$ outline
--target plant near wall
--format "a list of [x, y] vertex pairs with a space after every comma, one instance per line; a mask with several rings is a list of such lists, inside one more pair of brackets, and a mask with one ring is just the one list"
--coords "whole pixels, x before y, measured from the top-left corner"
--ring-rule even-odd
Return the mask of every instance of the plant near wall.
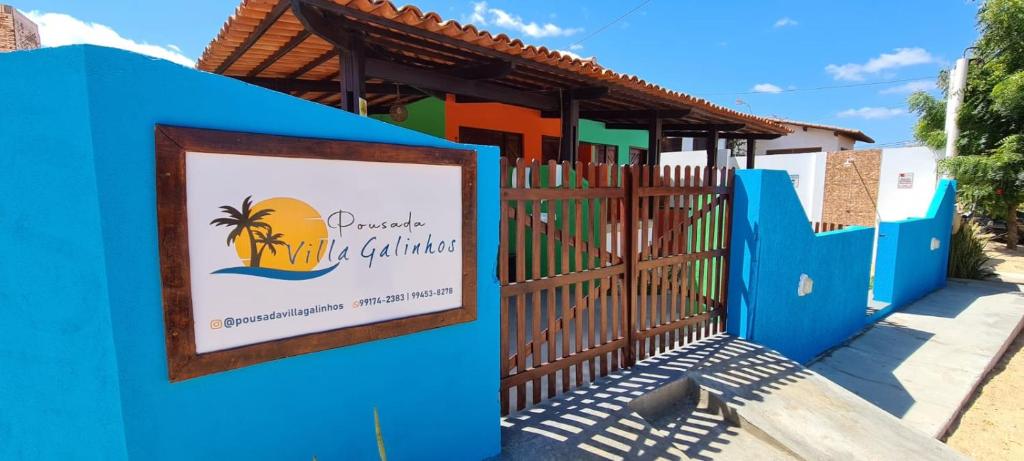
[[978, 225], [968, 221], [963, 223], [953, 235], [951, 240], [948, 271], [949, 277], [971, 279], [983, 279], [992, 274], [992, 270], [985, 264], [991, 259], [983, 252], [986, 240], [981, 237]]
[[[1016, 248], [1018, 240], [1017, 209], [1024, 200], [1024, 26], [1024, 0], [987, 0], [979, 9], [978, 22], [981, 35], [974, 47], [975, 53], [968, 70], [964, 102], [957, 115], [960, 134], [956, 141], [959, 157], [940, 161], [940, 170], [955, 177], [960, 185], [961, 201], [970, 206], [979, 207], [991, 216], [1004, 217], [1007, 223], [1007, 249]], [[912, 94], [908, 102], [911, 110], [919, 115], [914, 135], [918, 140], [935, 149], [945, 148], [945, 102], [922, 92]], [[939, 74], [938, 86], [945, 89], [948, 76], [945, 70]]]

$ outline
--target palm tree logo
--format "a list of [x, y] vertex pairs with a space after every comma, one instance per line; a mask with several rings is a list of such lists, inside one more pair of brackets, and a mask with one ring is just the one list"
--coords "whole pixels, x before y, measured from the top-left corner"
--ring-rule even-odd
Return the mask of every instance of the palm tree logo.
[[276, 246], [290, 246], [283, 240], [284, 234], [282, 233], [274, 233], [271, 227], [269, 225], [265, 227], [266, 233], [258, 229], [252, 230], [256, 238], [256, 243], [260, 244], [261, 246], [256, 254], [257, 266], [258, 268], [258, 261], [261, 260], [265, 250], [269, 249], [272, 255], [276, 255], [277, 253]]
[[[252, 195], [244, 199], [240, 209], [228, 205], [220, 206], [221, 211], [229, 216], [213, 219], [210, 224], [214, 226], [231, 226], [232, 228], [227, 237], [227, 245], [231, 246], [237, 238], [243, 231], [247, 233], [250, 247], [250, 253], [249, 267], [260, 268], [260, 259], [264, 250], [269, 247], [272, 253], [276, 255], [275, 245], [285, 244], [282, 238], [283, 234], [274, 234], [269, 224], [262, 220], [273, 213], [273, 209], [252, 210]], [[262, 242], [262, 248], [257, 248]]]

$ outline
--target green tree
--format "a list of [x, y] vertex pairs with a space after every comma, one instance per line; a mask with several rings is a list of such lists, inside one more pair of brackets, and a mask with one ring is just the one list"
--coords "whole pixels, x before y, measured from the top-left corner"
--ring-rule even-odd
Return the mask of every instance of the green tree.
[[[969, 65], [963, 104], [957, 114], [960, 135], [956, 141], [958, 157], [941, 161], [940, 169], [956, 178], [960, 187], [962, 202], [979, 207], [992, 216], [1005, 217], [1007, 224], [1007, 248], [1016, 248], [1018, 237], [1016, 211], [1024, 199], [1024, 91], [1024, 0], [988, 0], [979, 8], [978, 21], [980, 36], [974, 47], [974, 57]], [[910, 96], [909, 103], [911, 110], [919, 114], [914, 137], [931, 147], [940, 149], [945, 147], [944, 121], [945, 117], [945, 102], [920, 91]], [[946, 88], [947, 72], [939, 74], [939, 87]]]
[[269, 208], [257, 211], [252, 210], [252, 196], [244, 198], [241, 209], [226, 205], [220, 207], [221, 211], [229, 216], [213, 219], [210, 224], [216, 226], [231, 226], [232, 228], [227, 237], [227, 245], [231, 246], [237, 238], [244, 230], [248, 235], [250, 247], [249, 267], [259, 267], [259, 258], [260, 254], [257, 250], [257, 241], [253, 230], [261, 228], [270, 231], [270, 225], [261, 221], [275, 211]]

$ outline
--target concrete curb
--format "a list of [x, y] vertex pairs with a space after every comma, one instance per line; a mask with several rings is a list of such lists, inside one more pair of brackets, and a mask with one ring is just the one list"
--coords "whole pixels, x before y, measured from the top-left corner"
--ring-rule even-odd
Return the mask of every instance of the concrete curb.
[[944, 422], [937, 434], [931, 435], [935, 438], [944, 441], [948, 438], [950, 429], [954, 422], [958, 421], [965, 411], [968, 403], [971, 401], [996, 365], [1003, 357], [1012, 343], [1024, 329], [1024, 318], [1023, 316], [1014, 329], [1012, 334], [1006, 339], [1000, 347], [998, 353], [994, 355], [978, 378], [973, 384], [970, 390], [959, 404], [957, 409], [948, 420]]

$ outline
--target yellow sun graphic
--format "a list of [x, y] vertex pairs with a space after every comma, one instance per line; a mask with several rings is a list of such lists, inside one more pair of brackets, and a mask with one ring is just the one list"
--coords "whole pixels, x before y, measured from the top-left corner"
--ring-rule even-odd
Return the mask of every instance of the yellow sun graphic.
[[[318, 212], [305, 202], [293, 198], [277, 197], [264, 200], [253, 205], [254, 212], [269, 209], [274, 211], [259, 220], [270, 227], [253, 227], [259, 261], [259, 267], [292, 271], [310, 271], [316, 266], [320, 258], [327, 250], [327, 229], [326, 224]], [[236, 252], [245, 265], [251, 265], [251, 247], [248, 232], [241, 232], [234, 244]]]

